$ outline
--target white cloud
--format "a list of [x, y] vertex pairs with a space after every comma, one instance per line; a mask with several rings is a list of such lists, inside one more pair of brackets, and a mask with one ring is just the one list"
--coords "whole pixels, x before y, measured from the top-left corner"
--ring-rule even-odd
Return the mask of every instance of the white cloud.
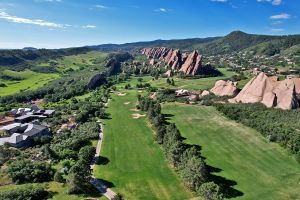
[[45, 21], [46, 20], [37, 19], [33, 19], [23, 18], [11, 15], [10, 15], [6, 12], [2, 10], [0, 10], [0, 19], [4, 19], [10, 22], [14, 23], [25, 24], [29, 24], [41, 26], [52, 28], [63, 28], [67, 26], [63, 24], [61, 24], [56, 23]]
[[102, 9], [107, 9], [109, 7], [102, 5], [99, 4], [94, 7]]
[[153, 11], [158, 12], [160, 12], [167, 13], [169, 10], [165, 8], [160, 8]]
[[257, 2], [269, 2], [273, 4], [271, 5], [279, 6], [277, 5], [281, 5], [282, 1], [283, 0], [257, 0]]
[[87, 29], [92, 29], [97, 27], [94, 25], [84, 25], [86, 26], [82, 26], [82, 28]]
[[283, 24], [283, 21], [274, 21], [272, 24], [274, 25]]
[[281, 28], [280, 28], [274, 28], [270, 30], [273, 32], [281, 32], [285, 30]]
[[227, 2], [227, 0], [210, 0], [213, 2]]
[[282, 14], [270, 16], [270, 19], [276, 19], [274, 20], [279, 19], [289, 19], [291, 16], [290, 15], [285, 13], [280, 13]]
[[63, 1], [61, 0], [35, 0], [35, 2], [49, 2], [53, 3], [58, 2], [59, 3]]

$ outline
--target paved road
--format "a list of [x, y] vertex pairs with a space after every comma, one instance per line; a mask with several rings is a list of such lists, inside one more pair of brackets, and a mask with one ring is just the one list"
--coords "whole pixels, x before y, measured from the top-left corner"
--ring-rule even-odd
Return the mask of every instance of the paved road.
[[[116, 193], [114, 192], [109, 188], [104, 185], [101, 181], [97, 179], [93, 176], [92, 177], [90, 181], [102, 194], [110, 200], [113, 199], [116, 195]], [[99, 135], [99, 137], [96, 148], [96, 151], [95, 155], [91, 164], [91, 169], [93, 170], [99, 159], [100, 154], [101, 152], [101, 148], [103, 140], [103, 133], [104, 129], [102, 124], [100, 124], [101, 128]], [[105, 106], [107, 106], [109, 102], [109, 98], [106, 104], [105, 102]]]

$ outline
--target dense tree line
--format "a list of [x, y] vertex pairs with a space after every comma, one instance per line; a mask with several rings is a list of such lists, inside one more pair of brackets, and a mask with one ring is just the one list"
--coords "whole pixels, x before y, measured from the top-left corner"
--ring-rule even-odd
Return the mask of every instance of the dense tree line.
[[26, 159], [19, 159], [10, 163], [8, 167], [7, 172], [8, 175], [12, 180], [13, 181], [18, 184], [26, 183], [39, 182], [43, 182], [48, 181], [52, 179], [53, 172], [50, 165], [44, 162], [37, 161], [35, 162], [30, 161], [32, 160]]
[[48, 199], [49, 192], [43, 187], [39, 186], [34, 186], [28, 185], [30, 186], [26, 186], [19, 188], [0, 192], [0, 199], [3, 200], [44, 200]]
[[296, 155], [298, 162], [300, 162], [300, 123], [299, 119], [300, 115], [300, 111], [298, 110], [285, 111], [280, 109], [267, 109], [264, 105], [258, 104], [239, 104], [235, 105], [229, 104], [216, 104], [216, 108], [230, 118], [255, 129], [268, 139], [270, 141], [279, 143], [282, 146], [288, 149], [292, 153]]
[[223, 198], [223, 194], [220, 192], [219, 187], [214, 183], [204, 184], [209, 181], [209, 173], [205, 163], [204, 162], [199, 151], [193, 146], [188, 145], [184, 143], [179, 131], [174, 123], [167, 124], [161, 111], [161, 107], [159, 102], [151, 100], [148, 98], [138, 95], [139, 103], [139, 108], [143, 111], [148, 113], [148, 118], [156, 132], [156, 142], [162, 146], [165, 154], [169, 162], [176, 170], [183, 181], [186, 187], [193, 191], [197, 191], [197, 193], [201, 195], [206, 199], [218, 200]]

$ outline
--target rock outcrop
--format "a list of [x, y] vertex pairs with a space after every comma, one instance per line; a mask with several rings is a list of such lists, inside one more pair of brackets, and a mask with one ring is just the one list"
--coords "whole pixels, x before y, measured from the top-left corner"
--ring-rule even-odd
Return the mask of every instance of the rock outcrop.
[[157, 47], [153, 48], [146, 48], [141, 51], [142, 54], [146, 55], [148, 59], [151, 59], [150, 62], [151, 65], [154, 65], [154, 59], [157, 59], [164, 62], [166, 64], [167, 68], [172, 70], [175, 71], [181, 71], [186, 75], [197, 75], [200, 73], [200, 69], [202, 66], [202, 56], [197, 52], [199, 51], [194, 51], [189, 55], [186, 54], [188, 53], [181, 53], [179, 49], [166, 48], [162, 47]]
[[283, 81], [274, 81], [274, 79], [270, 79], [267, 75], [262, 72], [260, 74], [249, 81], [238, 95], [234, 98], [229, 100], [229, 102], [234, 103], [256, 103], [260, 102], [269, 107], [274, 107], [286, 110], [300, 107], [299, 106], [298, 101], [296, 96], [296, 92], [295, 85], [293, 80], [287, 79]]
[[94, 89], [102, 85], [103, 84], [105, 84], [107, 82], [106, 77], [107, 76], [103, 73], [99, 73], [101, 74], [97, 74], [92, 77], [88, 83], [87, 86], [88, 89]]
[[186, 60], [180, 69], [180, 71], [184, 72], [184, 74], [193, 75], [193, 76], [199, 74], [200, 69], [202, 65], [202, 57], [203, 56], [199, 55], [198, 51], [193, 51], [187, 58]]
[[237, 82], [228, 81], [220, 80], [216, 82], [214, 87], [209, 91], [217, 96], [232, 96], [236, 95], [238, 91], [237, 86]]

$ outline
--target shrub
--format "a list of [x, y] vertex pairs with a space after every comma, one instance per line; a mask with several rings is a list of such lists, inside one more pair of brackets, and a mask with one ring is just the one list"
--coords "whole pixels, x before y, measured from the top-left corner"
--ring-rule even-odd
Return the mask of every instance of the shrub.
[[209, 182], [202, 184], [199, 188], [197, 192], [200, 195], [206, 200], [222, 200], [223, 198], [223, 194], [222, 194], [219, 186], [213, 182]]
[[41, 182], [51, 180], [53, 171], [52, 170], [49, 164], [40, 161], [34, 162], [30, 160], [24, 159], [20, 159], [22, 160], [17, 160], [12, 162], [8, 167], [7, 172], [8, 176], [15, 182], [18, 184], [22, 183]]

